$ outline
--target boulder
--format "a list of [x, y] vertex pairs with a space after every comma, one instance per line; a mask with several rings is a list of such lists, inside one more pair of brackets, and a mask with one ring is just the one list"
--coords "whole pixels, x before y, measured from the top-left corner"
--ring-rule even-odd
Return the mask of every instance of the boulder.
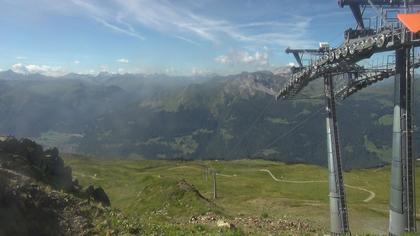
[[234, 228], [234, 225], [226, 221], [219, 219], [221, 220], [216, 221], [218, 222], [216, 223], [217, 227], [222, 228]]
[[91, 198], [96, 201], [101, 203], [104, 206], [111, 206], [110, 201], [107, 195], [104, 190], [100, 187], [95, 188], [95, 187], [91, 185], [86, 188], [85, 193], [87, 196], [87, 197]]

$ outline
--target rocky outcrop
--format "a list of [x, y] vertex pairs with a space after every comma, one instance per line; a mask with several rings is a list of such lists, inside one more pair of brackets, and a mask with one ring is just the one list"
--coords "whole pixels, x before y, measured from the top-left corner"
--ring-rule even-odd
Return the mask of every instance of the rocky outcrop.
[[50, 185], [55, 188], [70, 191], [76, 191], [78, 187], [73, 181], [72, 176], [71, 168], [64, 165], [64, 161], [59, 156], [59, 151], [55, 148], [44, 150], [42, 146], [29, 139], [21, 139], [19, 140], [12, 137], [9, 137], [0, 142], [0, 166], [6, 169], [10, 169], [36, 179]]
[[[122, 221], [122, 216], [113, 213], [108, 196], [102, 188], [90, 186], [84, 190], [72, 176], [71, 168], [65, 166], [56, 148], [44, 150], [41, 146], [28, 139], [19, 140], [12, 137], [2, 137], [0, 142], [0, 235], [93, 235], [105, 232], [119, 230], [123, 232], [141, 232], [132, 223], [129, 228], [120, 229], [103, 219], [116, 218]], [[104, 222], [99, 229], [94, 226], [99, 221]]]
[[[58, 236], [62, 235], [66, 236], [81, 235], [138, 235], [141, 231], [140, 224], [136, 221], [129, 219], [116, 210], [109, 208], [85, 198], [79, 197], [73, 194], [52, 189], [49, 185], [45, 185], [36, 181], [32, 178], [11, 170], [0, 168], [0, 236], [4, 235], [23, 236], [29, 235], [34, 236]], [[96, 192], [100, 192], [104, 193], [101, 188], [96, 188]], [[121, 222], [121, 224], [116, 225], [112, 222]]]
[[91, 185], [84, 190], [84, 194], [85, 194], [87, 198], [92, 199], [100, 203], [105, 206], [110, 206], [111, 204], [109, 199], [107, 195], [104, 190], [100, 187], [95, 187]]
[[275, 234], [275, 235], [284, 233], [287, 235], [297, 235], [316, 234], [316, 232], [322, 232], [322, 229], [316, 226], [309, 222], [302, 220], [283, 218], [274, 218], [252, 217], [240, 217], [228, 218], [219, 215], [212, 212], [208, 212], [202, 215], [194, 216], [190, 219], [189, 223], [194, 224], [200, 224], [211, 225], [216, 226], [220, 228], [234, 228], [239, 227], [243, 229], [251, 234], [257, 229], [259, 233], [263, 232], [269, 235]]
[[0, 235], [82, 235], [89, 229], [92, 220], [84, 210], [89, 204], [80, 200], [69, 194], [57, 191], [45, 186], [38, 185], [33, 179], [16, 172], [5, 169], [0, 169], [0, 223], [2, 227], [0, 227]]

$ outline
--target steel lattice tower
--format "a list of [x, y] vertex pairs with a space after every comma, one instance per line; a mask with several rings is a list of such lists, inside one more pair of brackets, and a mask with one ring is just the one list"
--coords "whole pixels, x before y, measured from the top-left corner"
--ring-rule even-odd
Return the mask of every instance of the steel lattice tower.
[[331, 235], [340, 235], [344, 233], [349, 233], [348, 215], [346, 201], [343, 179], [341, 157], [337, 122], [336, 115], [336, 108], [332, 75], [329, 74], [324, 77], [324, 85], [326, 105], [326, 112], [327, 114], [326, 119], [327, 141], [328, 162], [329, 176], [329, 191], [331, 231]]
[[[420, 0], [339, 0], [340, 7], [349, 6], [357, 23], [356, 29], [345, 30], [345, 40], [339, 48], [301, 49], [287, 49], [286, 53], [293, 53], [299, 66], [293, 69], [291, 79], [283, 86], [276, 98], [287, 99], [296, 95], [313, 80], [323, 77], [326, 103], [327, 119], [326, 117], [329, 178], [331, 227], [331, 235], [338, 235], [350, 232], [349, 228], [345, 193], [342, 172], [340, 147], [335, 106], [335, 98], [344, 99], [358, 91], [372, 84], [387, 78], [394, 76], [395, 80], [395, 92], [393, 129], [390, 206], [389, 235], [401, 235], [405, 232], [416, 232], [415, 175], [415, 158], [413, 146], [413, 79], [411, 69], [420, 67], [420, 58], [416, 59], [414, 55], [414, 48], [420, 46], [420, 30], [417, 25], [420, 20], [420, 13], [408, 14], [401, 14], [401, 10], [405, 13], [420, 11]], [[356, 63], [362, 60], [369, 58], [373, 55], [381, 52], [395, 52], [395, 63], [393, 64], [387, 61], [386, 65], [378, 68], [366, 68]], [[366, 8], [371, 8], [376, 14], [376, 28], [366, 27], [363, 19]], [[338, 75], [347, 75], [348, 82], [334, 91], [333, 77]], [[303, 52], [317, 54], [318, 58], [303, 66], [302, 59]], [[388, 12], [397, 12], [398, 21], [396, 17], [387, 18]], [[408, 16], [412, 22], [414, 16], [414, 25], [409, 23]]]

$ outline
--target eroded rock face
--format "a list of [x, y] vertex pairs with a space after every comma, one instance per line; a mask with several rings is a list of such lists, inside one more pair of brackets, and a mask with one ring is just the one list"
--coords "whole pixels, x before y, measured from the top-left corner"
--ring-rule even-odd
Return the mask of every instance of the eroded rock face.
[[[70, 168], [64, 165], [64, 161], [60, 157], [57, 148], [45, 150], [39, 145], [28, 139], [18, 140], [12, 137], [0, 139], [0, 236], [7, 235], [38, 235], [43, 236], [54, 235], [95, 235], [94, 221], [99, 217], [103, 222], [104, 214], [114, 214], [110, 207], [110, 201], [104, 190], [100, 187], [90, 186], [83, 192], [77, 180], [72, 181], [72, 172]], [[102, 228], [114, 228], [106, 223]], [[90, 199], [102, 203], [102, 206], [91, 201]], [[129, 231], [134, 227], [131, 227], [123, 230]]]
[[44, 150], [42, 146], [28, 139], [17, 139], [9, 136], [0, 138], [0, 236], [7, 235], [86, 235], [93, 228], [92, 224], [95, 218], [103, 208], [98, 208], [96, 204], [91, 204], [90, 199], [102, 203], [103, 207], [111, 206], [109, 198], [101, 187], [90, 186], [85, 193], [76, 180], [73, 181], [72, 172], [70, 167], [65, 166], [56, 148]]
[[71, 168], [64, 165], [64, 161], [59, 157], [59, 153], [56, 148], [44, 150], [41, 145], [39, 145], [33, 141], [28, 139], [21, 139], [19, 140], [12, 137], [9, 137], [0, 142], [0, 166], [3, 168], [16, 171], [43, 182], [50, 185], [55, 188], [62, 189], [66, 191], [73, 191], [76, 186], [73, 182]]
[[77, 194], [94, 200], [101, 203], [105, 206], [110, 206], [110, 201], [104, 190], [100, 187], [89, 186], [84, 192], [76, 180], [73, 180], [71, 168], [64, 165], [63, 159], [59, 156], [59, 152], [57, 148], [55, 148], [44, 150], [42, 146], [31, 140], [27, 139], [19, 139], [9, 136], [4, 138], [0, 139], [0, 168], [7, 170], [11, 170], [34, 179], [42, 182], [56, 189]]
[[36, 184], [33, 179], [13, 171], [1, 169], [0, 174], [0, 235], [79, 235], [83, 235], [89, 226], [91, 220], [88, 214], [84, 214], [79, 210], [83, 208], [80, 201], [68, 194], [61, 193]]
[[[76, 236], [89, 235], [141, 235], [141, 225], [139, 221], [127, 218], [120, 211], [95, 203], [75, 194], [56, 190], [16, 171], [0, 168], [0, 236], [25, 236], [29, 235], [34, 236]], [[97, 188], [96, 193], [103, 192], [102, 188]], [[119, 224], [112, 223], [119, 222]]]
[[205, 201], [210, 203], [210, 201], [206, 198], [197, 190], [195, 186], [189, 183], [184, 179], [183, 179], [179, 181], [177, 185], [179, 191], [178, 194], [183, 194], [187, 192], [191, 192], [195, 194], [197, 197], [197, 198]]
[[104, 190], [100, 187], [95, 187], [91, 185], [86, 188], [85, 193], [87, 197], [96, 201], [102, 203], [103, 206], [110, 206], [111, 204], [109, 199], [107, 195]]

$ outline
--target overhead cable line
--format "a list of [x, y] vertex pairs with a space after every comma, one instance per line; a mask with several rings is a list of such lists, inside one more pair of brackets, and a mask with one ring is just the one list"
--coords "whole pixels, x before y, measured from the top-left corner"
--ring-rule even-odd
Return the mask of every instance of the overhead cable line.
[[268, 144], [255, 153], [254, 154], [253, 156], [270, 147], [275, 144], [282, 139], [288, 136], [301, 127], [307, 122], [312, 119], [317, 115], [323, 110], [326, 108], [322, 107], [321, 108], [317, 110], [305, 119], [301, 121], [295, 126], [285, 133], [283, 133], [279, 136], [274, 139]]
[[231, 154], [235, 154], [236, 152], [237, 147], [241, 144], [250, 131], [253, 129], [256, 124], [262, 117], [271, 104], [273, 104], [275, 100], [274, 99], [270, 99], [265, 106], [261, 111], [254, 121], [253, 121], [249, 127], [236, 144], [230, 151], [228, 154], [229, 157]]

